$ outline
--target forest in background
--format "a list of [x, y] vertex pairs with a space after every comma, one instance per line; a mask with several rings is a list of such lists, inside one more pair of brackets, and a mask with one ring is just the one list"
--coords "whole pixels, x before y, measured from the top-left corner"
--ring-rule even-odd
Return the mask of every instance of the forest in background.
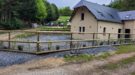
[[[20, 29], [28, 27], [31, 27], [32, 23], [36, 23], [44, 25], [45, 24], [49, 22], [59, 21], [66, 18], [63, 18], [66, 17], [70, 17], [72, 13], [72, 10], [68, 7], [59, 8], [54, 4], [50, 3], [46, 0], [0, 0], [0, 28], [7, 29]], [[124, 11], [135, 10], [135, 0], [115, 0], [113, 1], [108, 5], [107, 6], [118, 9], [122, 11]]]
[[[59, 16], [60, 16], [64, 15], [65, 16], [63, 11], [67, 11], [66, 13], [67, 13], [66, 16], [70, 16], [72, 12], [69, 7], [65, 7], [60, 9], [54, 4], [52, 4], [45, 0], [0, 0], [0, 27], [6, 29], [19, 29], [27, 27], [31, 27], [31, 23], [34, 23], [43, 24], [47, 22], [54, 21], [58, 20]], [[69, 12], [71, 13], [69, 13], [67, 12]]]
[[107, 6], [118, 9], [122, 11], [124, 11], [135, 10], [135, 0], [115, 0]]

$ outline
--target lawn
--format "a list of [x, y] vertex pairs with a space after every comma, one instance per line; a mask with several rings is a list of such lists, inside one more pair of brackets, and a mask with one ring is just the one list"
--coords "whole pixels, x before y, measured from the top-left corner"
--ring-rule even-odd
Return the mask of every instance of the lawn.
[[36, 28], [36, 30], [43, 31], [70, 31], [70, 27], [66, 26], [60, 27], [56, 27], [46, 26], [43, 26]]
[[60, 16], [58, 20], [60, 22], [64, 22], [69, 20], [70, 18], [70, 16]]
[[58, 20], [57, 21], [53, 21], [54, 25], [55, 24], [63, 23], [65, 25], [63, 26], [43, 26], [36, 28], [36, 30], [43, 31], [70, 31], [70, 28], [71, 27], [67, 26], [67, 24], [70, 18], [70, 16], [60, 16]]

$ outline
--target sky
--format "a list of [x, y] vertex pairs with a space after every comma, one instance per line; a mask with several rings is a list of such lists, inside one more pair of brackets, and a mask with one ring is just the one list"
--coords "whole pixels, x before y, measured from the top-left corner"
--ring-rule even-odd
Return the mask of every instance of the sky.
[[[72, 8], [81, 0], [46, 0], [49, 1], [51, 3], [52, 3], [56, 4], [59, 8], [63, 7], [68, 6], [71, 8]], [[110, 0], [86, 0], [89, 1], [103, 5], [101, 4], [108, 4], [112, 1]]]

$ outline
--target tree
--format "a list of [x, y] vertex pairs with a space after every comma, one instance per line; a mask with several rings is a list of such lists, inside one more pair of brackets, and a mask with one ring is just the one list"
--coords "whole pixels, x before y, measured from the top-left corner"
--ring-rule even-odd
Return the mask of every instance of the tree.
[[[9, 17], [17, 17], [23, 20], [32, 21], [34, 21], [38, 19], [41, 20], [45, 18], [46, 18], [47, 14], [46, 9], [45, 11], [46, 8], [44, 4], [44, 0], [1, 0], [0, 1], [4, 2], [3, 7], [1, 6], [3, 10], [4, 11], [6, 11], [2, 13], [8, 15], [6, 16], [13, 15]], [[12, 1], [12, 3], [10, 2]], [[7, 12], [8, 14], [6, 14]]]
[[59, 8], [59, 12], [61, 16], [71, 16], [72, 12], [73, 11], [69, 8], [71, 7], [65, 7], [60, 9]]
[[57, 6], [55, 4], [51, 4], [51, 8], [52, 16], [51, 20], [54, 21], [58, 19], [59, 18], [59, 14]]
[[135, 10], [135, 0], [123, 0], [123, 2], [125, 9], [123, 10]]
[[36, 17], [41, 20], [42, 20], [47, 17], [47, 14], [45, 5], [43, 0], [36, 0], [35, 3], [36, 1], [36, 6], [37, 12]]
[[47, 17], [45, 18], [45, 22], [47, 22], [51, 21], [52, 17], [52, 11], [50, 3], [46, 1], [44, 1], [44, 3], [46, 7], [46, 9], [45, 9], [47, 13]]
[[122, 10], [123, 5], [121, 0], [116, 0], [109, 5], [109, 6], [113, 8], [120, 9]]
[[[5, 27], [5, 24], [9, 24], [8, 25], [12, 22], [13, 25], [13, 23], [16, 24], [13, 22], [21, 21], [29, 25], [31, 25], [32, 22], [44, 22], [44, 19], [52, 20], [56, 20], [59, 16], [58, 15], [58, 10], [56, 6], [57, 5], [51, 4], [50, 6], [49, 2], [48, 2], [45, 0], [0, 0], [0, 23], [2, 23]], [[16, 25], [18, 25], [17, 23]]]
[[19, 1], [20, 3], [18, 13], [19, 14], [19, 18], [23, 20], [31, 22], [32, 21], [36, 21], [37, 20], [36, 15], [36, 10], [37, 12], [36, 8], [35, 4], [36, 4], [35, 0], [21, 0]]
[[113, 8], [115, 8], [121, 10], [127, 11], [128, 10], [135, 10], [135, 0], [114, 0], [109, 6]]

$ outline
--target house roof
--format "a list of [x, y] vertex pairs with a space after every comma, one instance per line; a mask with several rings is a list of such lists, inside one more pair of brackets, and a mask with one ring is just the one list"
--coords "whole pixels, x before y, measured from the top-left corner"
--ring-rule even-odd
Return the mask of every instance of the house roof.
[[[128, 20], [135, 19], [135, 11], [131, 11], [121, 12], [115, 9], [108, 7], [104, 6], [94, 3], [89, 2], [84, 0], [81, 0], [74, 8], [82, 7], [86, 7], [96, 18], [98, 20], [107, 21], [121, 23], [123, 19], [124, 20]], [[128, 18], [124, 18], [127, 17], [128, 14], [129, 16]]]
[[120, 15], [121, 20], [135, 20], [135, 10], [133, 11], [131, 11], [119, 12], [119, 17]]

